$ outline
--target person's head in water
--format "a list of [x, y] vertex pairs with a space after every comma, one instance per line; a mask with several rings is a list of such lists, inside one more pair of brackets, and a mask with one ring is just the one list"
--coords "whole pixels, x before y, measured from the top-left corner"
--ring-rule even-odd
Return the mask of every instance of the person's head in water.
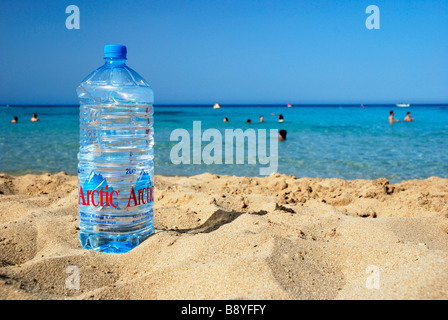
[[259, 119], [260, 122], [264, 122], [264, 116], [260, 116]]
[[251, 119], [247, 119], [246, 123], [249, 124], [251, 123]]
[[37, 116], [37, 114], [33, 113], [32, 115], [32, 119], [31, 117], [30, 121], [35, 122], [39, 120]]
[[279, 122], [283, 122], [284, 120], [284, 118], [282, 114], [279, 114], [278, 118], [279, 120]]
[[392, 124], [395, 122], [398, 122], [399, 120], [394, 119], [394, 111], [391, 110], [390, 112], [389, 119], [389, 123]]
[[283, 141], [286, 140], [287, 131], [283, 129], [279, 131], [279, 141]]
[[11, 121], [11, 123], [17, 123], [18, 122], [18, 118], [16, 115]]
[[405, 118], [404, 117], [404, 121], [410, 122], [408, 121], [414, 121], [415, 119], [411, 117], [411, 112], [407, 112], [407, 114]]
[[223, 120], [223, 122], [228, 122], [229, 121], [227, 117], [226, 116]]

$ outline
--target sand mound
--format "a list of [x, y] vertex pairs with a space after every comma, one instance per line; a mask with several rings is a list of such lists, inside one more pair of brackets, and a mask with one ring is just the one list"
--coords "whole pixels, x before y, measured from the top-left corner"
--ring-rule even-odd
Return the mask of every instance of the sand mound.
[[[262, 179], [205, 174], [192, 177], [170, 177], [156, 176], [155, 217], [157, 232], [129, 253], [118, 255], [105, 254], [81, 249], [78, 242], [77, 177], [62, 174], [18, 177], [0, 174], [0, 299], [407, 299], [448, 298], [448, 179], [432, 178], [421, 181], [413, 180], [391, 185], [386, 179], [345, 181], [338, 179], [300, 178], [276, 174]], [[79, 271], [79, 290], [73, 276]]]

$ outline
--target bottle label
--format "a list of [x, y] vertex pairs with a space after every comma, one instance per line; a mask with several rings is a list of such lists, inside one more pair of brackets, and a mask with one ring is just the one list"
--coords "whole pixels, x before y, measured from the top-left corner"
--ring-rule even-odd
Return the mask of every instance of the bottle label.
[[[97, 211], [103, 209], [115, 209], [118, 211], [123, 208], [127, 208], [136, 207], [144, 205], [150, 205], [154, 202], [153, 183], [149, 173], [143, 169], [139, 174], [133, 187], [123, 195], [121, 191], [110, 186], [105, 178], [100, 174], [92, 170], [83, 184], [78, 186], [78, 204], [81, 206], [86, 206]], [[114, 215], [81, 212], [81, 221], [86, 222], [91, 222], [105, 224], [115, 224], [115, 219]], [[135, 214], [124, 217], [120, 216], [120, 222], [134, 223], [146, 220], [153, 210], [152, 209], [140, 214]], [[131, 174], [131, 169], [126, 169], [130, 172], [126, 174]]]

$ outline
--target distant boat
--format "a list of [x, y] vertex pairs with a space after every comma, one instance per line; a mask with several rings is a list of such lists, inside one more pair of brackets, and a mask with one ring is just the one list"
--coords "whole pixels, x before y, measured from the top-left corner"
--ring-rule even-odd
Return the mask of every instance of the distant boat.
[[218, 104], [216, 104], [212, 107], [215, 109], [219, 109], [220, 107], [220, 105]]
[[396, 104], [397, 107], [410, 107], [410, 104], [409, 104], [399, 103], [401, 104]]
[[287, 106], [288, 107], [292, 107], [292, 105], [288, 103]]

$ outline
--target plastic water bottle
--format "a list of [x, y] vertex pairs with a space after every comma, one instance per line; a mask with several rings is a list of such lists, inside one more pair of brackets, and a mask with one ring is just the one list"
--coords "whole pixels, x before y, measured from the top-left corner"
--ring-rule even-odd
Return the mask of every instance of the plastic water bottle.
[[148, 83], [134, 71], [126, 66], [127, 48], [121, 45], [105, 45], [104, 50], [105, 64], [87, 76], [77, 89], [80, 105], [80, 149], [78, 155], [78, 185], [80, 228], [79, 237], [82, 247], [108, 253], [122, 253], [130, 250], [139, 244], [153, 232], [153, 185], [154, 163], [153, 138], [153, 92]]

